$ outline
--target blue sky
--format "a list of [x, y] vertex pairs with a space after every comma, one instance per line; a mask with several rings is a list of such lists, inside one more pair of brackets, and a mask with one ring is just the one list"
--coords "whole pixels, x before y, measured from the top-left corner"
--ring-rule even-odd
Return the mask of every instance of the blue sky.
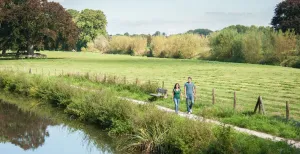
[[170, 34], [186, 32], [191, 29], [202, 28], [206, 28], [214, 30], [218, 30], [230, 25], [236, 24], [249, 25], [268, 26], [274, 13], [275, 6], [282, 0], [87, 0], [83, 1], [75, 0], [53, 0], [59, 2], [66, 8], [80, 10], [87, 8], [92, 9], [100, 9], [106, 14], [108, 22], [107, 30], [109, 34], [113, 34], [129, 32], [131, 34], [141, 34], [139, 33], [152, 34], [158, 30]]

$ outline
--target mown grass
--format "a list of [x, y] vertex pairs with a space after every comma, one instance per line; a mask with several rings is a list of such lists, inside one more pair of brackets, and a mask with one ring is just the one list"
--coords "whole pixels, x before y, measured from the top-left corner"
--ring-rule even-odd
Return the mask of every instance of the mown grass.
[[[166, 88], [170, 91], [175, 83], [179, 82], [182, 87], [188, 76], [192, 76], [197, 87], [197, 96], [193, 113], [210, 118], [217, 118], [225, 122], [248, 128], [266, 132], [276, 135], [289, 138], [299, 139], [298, 133], [284, 133], [288, 130], [298, 131], [299, 126], [295, 127], [300, 120], [300, 112], [298, 112], [300, 107], [300, 77], [300, 70], [296, 69], [273, 66], [256, 65], [248, 64], [226, 63], [192, 60], [159, 59], [155, 58], [137, 57], [118, 55], [102, 55], [94, 53], [76, 53], [54, 52], [42, 52], [48, 55], [49, 59], [43, 60], [37, 59], [0, 61], [0, 68], [12, 67], [16, 70], [28, 72], [28, 68], [32, 68], [32, 73], [48, 75], [58, 75], [62, 73], [72, 72], [76, 74], [90, 72], [91, 75], [96, 74], [101, 78], [105, 74], [110, 77], [117, 76], [121, 83], [124, 76], [128, 82], [134, 84], [137, 77], [142, 82], [147, 83], [150, 79], [151, 83], [157, 83], [160, 87], [163, 80]], [[118, 95], [144, 100], [149, 98], [145, 92], [140, 92], [128, 90], [128, 87], [103, 85], [118, 91]], [[267, 115], [267, 120], [259, 116], [258, 117], [244, 114], [253, 111], [259, 94], [263, 97], [264, 104]], [[293, 122], [287, 124], [281, 119], [285, 117], [285, 102], [290, 101], [290, 115]], [[173, 103], [171, 99], [159, 100], [155, 103], [166, 107], [173, 108]], [[233, 102], [233, 92], [237, 91], [237, 110], [235, 114], [232, 114]], [[212, 88], [216, 88], [216, 103], [213, 107], [212, 103]], [[181, 102], [180, 107], [181, 111], [186, 111], [185, 102]], [[260, 126], [262, 123], [268, 123], [268, 127]], [[252, 120], [257, 122], [245, 124], [244, 123]], [[273, 122], [274, 119], [280, 122]], [[284, 126], [288, 129], [283, 130]], [[92, 86], [93, 82], [88, 85]]]
[[297, 150], [290, 147], [285, 142], [273, 142], [233, 132], [228, 128], [220, 129], [201, 122], [188, 120], [174, 115], [160, 111], [152, 105], [138, 105], [125, 101], [116, 98], [117, 94], [113, 91], [105, 88], [104, 87], [98, 91], [87, 91], [79, 88], [75, 88], [63, 79], [55, 77], [46, 78], [34, 75], [35, 76], [10, 72], [0, 72], [0, 85], [1, 93], [9, 93], [21, 97], [27, 97], [27, 99], [37, 99], [46, 102], [70, 115], [72, 115], [82, 122], [96, 124], [108, 130], [112, 136], [127, 135], [130, 139], [126, 145], [119, 146], [131, 150], [140, 150], [145, 152], [160, 153], [255, 153], [297, 153]]

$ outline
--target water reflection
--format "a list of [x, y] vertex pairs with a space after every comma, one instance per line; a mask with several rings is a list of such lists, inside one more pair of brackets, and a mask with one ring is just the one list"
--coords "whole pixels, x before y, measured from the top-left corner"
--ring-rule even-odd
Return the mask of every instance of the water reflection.
[[4, 103], [0, 103], [0, 135], [3, 141], [8, 141], [13, 144], [20, 147], [25, 150], [31, 149], [35, 149], [43, 145], [45, 141], [45, 138], [49, 136], [49, 132], [46, 130], [47, 126], [54, 125], [49, 119], [47, 119], [41, 118], [34, 114], [28, 112], [24, 112], [19, 109], [15, 106], [10, 104]]
[[109, 137], [105, 133], [101, 132], [90, 126], [86, 126], [82, 124], [74, 123], [69, 124], [54, 122], [49, 119], [50, 118], [41, 117], [36, 114], [29, 112], [24, 112], [14, 105], [2, 102], [0, 98], [0, 153], [9, 154], [21, 154], [25, 153], [40, 154], [67, 153], [74, 154], [85, 154], [113, 153], [113, 150], [111, 150], [111, 141]]

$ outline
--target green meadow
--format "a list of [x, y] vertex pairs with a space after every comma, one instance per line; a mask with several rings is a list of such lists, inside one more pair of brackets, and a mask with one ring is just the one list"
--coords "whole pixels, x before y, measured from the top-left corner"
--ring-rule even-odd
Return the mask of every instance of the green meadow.
[[[300, 69], [295, 69], [276, 66], [235, 63], [216, 62], [193, 59], [189, 60], [140, 57], [123, 55], [110, 55], [95, 53], [50, 52], [41, 52], [49, 57], [46, 59], [10, 60], [0, 60], [0, 69], [12, 69], [16, 71], [24, 71], [28, 72], [30, 68], [33, 74], [56, 75], [71, 73], [78, 74], [84, 74], [88, 72], [92, 76], [104, 77], [104, 75], [112, 77], [116, 75], [116, 80], [123, 82], [125, 76], [127, 83], [135, 83], [137, 78], [140, 84], [149, 82], [154, 83], [158, 83], [158, 86], [162, 86], [162, 82], [164, 82], [164, 86], [168, 91], [169, 96], [168, 99], [159, 99], [153, 103], [173, 108], [173, 104], [170, 92], [177, 81], [182, 86], [186, 81], [188, 76], [191, 76], [197, 87], [197, 95], [193, 113], [210, 118], [218, 118], [224, 122], [285, 137], [294, 138], [298, 139], [297, 130], [293, 130], [294, 134], [289, 134], [287, 127], [293, 128], [295, 124], [298, 125], [300, 118], [300, 86]], [[252, 115], [258, 96], [262, 96], [264, 105], [266, 112], [266, 116]], [[283, 122], [285, 117], [285, 107], [287, 100], [290, 104], [290, 115], [292, 123], [287, 125]], [[128, 92], [124, 96], [147, 101], [150, 97], [145, 93], [137, 95], [133, 93]], [[236, 91], [237, 99], [237, 108], [235, 112], [233, 110], [233, 99], [234, 91]], [[212, 89], [215, 89], [216, 104], [212, 106]], [[180, 110], [186, 112], [185, 103], [181, 101]], [[125, 93], [119, 90], [120, 94]]]

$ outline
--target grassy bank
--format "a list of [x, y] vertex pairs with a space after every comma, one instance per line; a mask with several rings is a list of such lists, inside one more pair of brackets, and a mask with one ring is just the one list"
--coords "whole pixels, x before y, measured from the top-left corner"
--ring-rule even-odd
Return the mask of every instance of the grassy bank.
[[12, 73], [14, 72], [0, 72], [0, 87], [3, 93], [9, 93], [30, 99], [37, 99], [50, 104], [58, 109], [63, 110], [66, 114], [75, 116], [79, 120], [83, 122], [96, 124], [108, 130], [112, 136], [127, 135], [130, 139], [126, 145], [119, 146], [128, 150], [141, 150], [150, 152], [179, 153], [274, 153], [296, 153], [296, 150], [281, 142], [277, 143], [252, 137], [242, 134], [236, 133], [227, 128], [217, 128], [200, 122], [192, 121], [170, 114], [159, 111], [151, 105], [147, 105], [143, 106], [116, 99], [117, 94], [112, 89], [100, 88], [98, 92], [87, 91], [70, 86], [68, 82], [63, 79], [54, 77], [45, 78], [40, 76]]
[[[294, 120], [286, 121], [285, 117], [263, 115], [257, 114], [253, 114], [253, 110], [239, 111], [240, 110], [235, 111], [231, 108], [224, 108], [221, 104], [212, 105], [202, 106], [197, 105], [198, 108], [195, 108], [194, 113], [200, 116], [212, 119], [216, 119], [228, 124], [232, 124], [241, 127], [268, 133], [273, 135], [291, 139], [300, 140], [300, 129], [299, 122]], [[146, 83], [138, 85], [128, 83], [130, 84], [110, 82], [114, 77], [107, 81], [101, 80], [96, 81], [93, 77], [89, 77], [86, 75], [80, 76], [76, 75], [67, 75], [62, 78], [71, 85], [74, 85], [80, 87], [85, 87], [85, 89], [100, 89], [103, 87], [107, 88], [113, 91], [116, 91], [118, 96], [137, 99], [138, 100], [152, 100], [152, 97], [148, 95], [150, 92], [154, 92], [155, 90], [156, 83]], [[159, 99], [151, 102], [154, 104], [157, 104], [171, 108], [175, 108], [171, 100], [172, 99]], [[180, 111], [186, 111], [186, 106], [184, 100], [180, 105]]]

